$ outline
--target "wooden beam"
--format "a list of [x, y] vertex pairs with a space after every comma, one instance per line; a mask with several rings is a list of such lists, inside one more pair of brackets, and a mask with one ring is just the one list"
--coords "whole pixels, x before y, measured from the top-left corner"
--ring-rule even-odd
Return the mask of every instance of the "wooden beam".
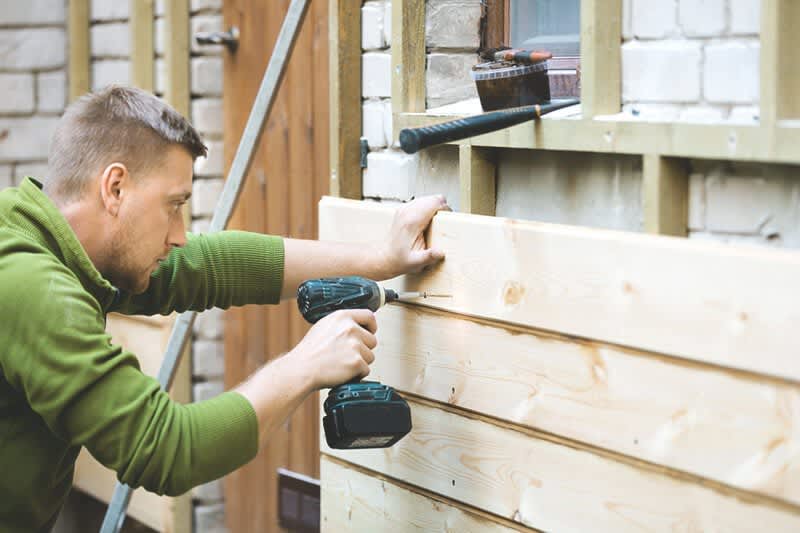
[[580, 38], [581, 90], [582, 113], [585, 119], [590, 119], [597, 115], [618, 113], [621, 105], [621, 38], [622, 0], [582, 0], [580, 18], [581, 34]]
[[689, 184], [688, 163], [683, 160], [665, 157], [655, 154], [645, 154], [643, 158], [643, 177], [642, 190], [644, 229], [647, 233], [686, 237], [688, 230], [688, 210]]
[[489, 149], [459, 144], [460, 212], [487, 215], [494, 215], [496, 203], [496, 170], [493, 151]]
[[90, 36], [89, 25], [90, 21], [89, 0], [69, 0], [68, 5], [68, 38], [69, 42], [68, 65], [68, 78], [69, 102], [73, 101], [90, 90]]
[[329, 70], [330, 88], [330, 194], [347, 198], [362, 199], [362, 172], [360, 164], [360, 141], [362, 124], [361, 83], [362, 70], [361, 53], [361, 2], [353, 0], [329, 0], [330, 66]]
[[761, 30], [760, 34], [761, 48], [761, 63], [760, 117], [762, 124], [771, 125], [782, 119], [800, 119], [800, 58], [796, 52], [800, 47], [800, 33], [796, 30], [800, 24], [800, 4], [794, 0], [761, 0]]
[[322, 482], [321, 487], [321, 531], [333, 533], [348, 531], [433, 531], [440, 530], [464, 533], [511, 533], [517, 531], [529, 532], [533, 530], [502, 518], [491, 515], [429, 492], [385, 477], [375, 472], [363, 469], [332, 457], [323, 455], [321, 459]]
[[165, 30], [167, 38], [165, 44], [165, 74], [166, 80], [164, 97], [167, 102], [185, 117], [189, 117], [190, 111], [190, 47], [189, 24], [189, 0], [171, 0], [165, 3]]
[[133, 85], [151, 93], [154, 89], [154, 7], [153, 0], [130, 0], [131, 72], [131, 80]]
[[[409, 112], [423, 112], [426, 107], [425, 81], [426, 71], [425, 26], [425, 2], [410, 0], [399, 0], [392, 3], [392, 107], [393, 115]], [[393, 123], [393, 139], [397, 139], [399, 131], [398, 125]]]
[[324, 453], [455, 500], [532, 527], [548, 531], [640, 531], [643, 526], [656, 531], [717, 529], [723, 531], [793, 531], [800, 528], [800, 508], [759, 500], [754, 496], [721, 490], [651, 470], [647, 465], [628, 464], [595, 453], [543, 439], [541, 435], [516, 431], [493, 423], [479, 415], [463, 413], [425, 401], [409, 399], [414, 425], [411, 433], [389, 449], [353, 450], [335, 450], [321, 444]]
[[[609, 153], [640, 154], [655, 153], [668, 157], [698, 158], [800, 164], [800, 126], [797, 122], [779, 121], [774, 128], [753, 126], [717, 125], [682, 123], [653, 123], [631, 120], [619, 120], [603, 117], [585, 121], [545, 117], [533, 124], [526, 123], [469, 139], [468, 143], [473, 146]], [[440, 115], [414, 113], [398, 115], [394, 121], [398, 128], [428, 126], [460, 118], [467, 115]]]
[[[800, 286], [797, 282], [800, 258], [796, 252], [731, 246], [633, 233], [440, 212], [432, 221], [428, 243], [441, 248], [448, 258], [436, 268], [391, 282], [396, 290], [428, 290], [452, 294], [452, 298], [424, 300], [421, 304], [454, 312], [579, 336], [718, 365], [800, 381], [800, 338], [788, 334], [800, 320]], [[388, 233], [396, 207], [324, 197], [320, 205], [321, 240], [360, 242], [378, 241]]]
[[379, 341], [369, 377], [399, 390], [615, 452], [746, 490], [800, 504], [800, 464], [790, 450], [800, 448], [800, 441], [779, 406], [800, 402], [798, 387], [771, 380], [760, 380], [744, 375], [590, 341], [571, 338], [409, 306], [391, 305], [378, 312]]

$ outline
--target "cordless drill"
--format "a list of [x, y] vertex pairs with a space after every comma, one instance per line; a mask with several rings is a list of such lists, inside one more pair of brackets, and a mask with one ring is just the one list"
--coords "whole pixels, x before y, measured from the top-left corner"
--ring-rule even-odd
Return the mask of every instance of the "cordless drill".
[[[327, 443], [330, 447], [339, 449], [382, 448], [392, 446], [409, 432], [412, 428], [410, 409], [407, 403], [393, 388], [374, 381], [354, 381], [337, 386], [331, 389], [324, 403], [323, 427]], [[306, 281], [298, 287], [297, 300], [300, 313], [310, 323], [315, 323], [329, 314], [340, 309], [368, 309], [374, 312], [389, 302], [406, 298], [440, 296], [424, 293], [397, 293], [363, 277], [351, 276], [347, 277], [320, 278]]]

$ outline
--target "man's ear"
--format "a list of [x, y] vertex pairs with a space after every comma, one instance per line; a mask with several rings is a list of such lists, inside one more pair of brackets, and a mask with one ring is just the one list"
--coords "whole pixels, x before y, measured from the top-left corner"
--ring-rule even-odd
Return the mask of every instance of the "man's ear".
[[102, 173], [100, 180], [100, 193], [103, 204], [107, 212], [113, 216], [117, 215], [126, 192], [130, 184], [130, 175], [125, 165], [121, 163], [116, 162], [107, 166]]

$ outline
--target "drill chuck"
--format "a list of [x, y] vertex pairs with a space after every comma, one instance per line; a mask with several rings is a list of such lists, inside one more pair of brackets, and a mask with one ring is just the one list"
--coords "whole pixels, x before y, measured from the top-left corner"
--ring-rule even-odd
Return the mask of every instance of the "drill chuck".
[[305, 282], [298, 289], [297, 300], [300, 313], [310, 323], [315, 323], [334, 311], [345, 309], [368, 309], [375, 312], [386, 303], [397, 299], [397, 293], [389, 289], [385, 289], [372, 280], [356, 276], [313, 279]]

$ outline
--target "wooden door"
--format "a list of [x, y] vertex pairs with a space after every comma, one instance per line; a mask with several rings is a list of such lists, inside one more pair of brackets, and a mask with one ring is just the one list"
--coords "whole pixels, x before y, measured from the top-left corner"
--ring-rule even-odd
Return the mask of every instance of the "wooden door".
[[[232, 228], [302, 238], [317, 238], [317, 202], [328, 190], [329, 147], [328, 132], [328, 0], [313, 0], [308, 11], [250, 173], [231, 224]], [[226, 520], [231, 532], [279, 532], [277, 506], [277, 468], [281, 467], [319, 478], [319, 458], [318, 402], [316, 395], [299, 408], [287, 423], [274, 435], [256, 459], [225, 479]], [[225, 147], [226, 168], [229, 168], [289, 4], [289, 0], [226, 0], [224, 4], [225, 27], [236, 26], [240, 29], [240, 43], [237, 52], [226, 54], [224, 85]], [[299, 341], [307, 330], [293, 300], [277, 306], [251, 306], [227, 311], [225, 332], [225, 381], [227, 389], [235, 386], [263, 364], [287, 351]]]

